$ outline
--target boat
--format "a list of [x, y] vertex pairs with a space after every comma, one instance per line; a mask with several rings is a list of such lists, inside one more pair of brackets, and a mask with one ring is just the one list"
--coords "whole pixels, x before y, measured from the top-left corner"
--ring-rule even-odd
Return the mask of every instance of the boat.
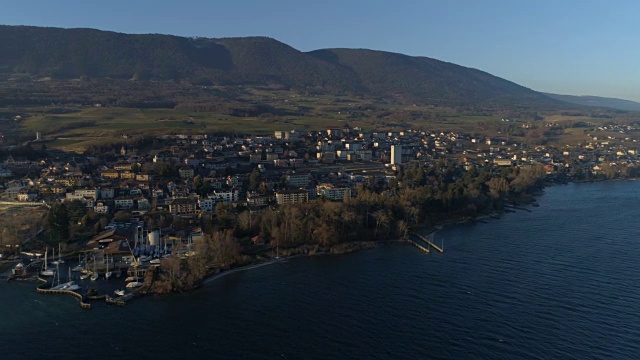
[[93, 262], [94, 264], [94, 268], [93, 273], [90, 277], [91, 282], [92, 281], [96, 281], [98, 279], [99, 275], [96, 269], [96, 261], [95, 256]]
[[105, 273], [105, 278], [108, 279], [112, 276], [112, 272], [110, 271], [109, 270], [109, 261], [108, 256], [106, 260], [107, 269]]
[[83, 269], [82, 262], [80, 258], [80, 255], [78, 255], [78, 265], [72, 268], [71, 271], [76, 272], [81, 272]]
[[142, 280], [142, 278], [138, 276], [130, 276], [125, 279], [125, 282], [131, 282], [135, 281]]
[[63, 286], [71, 285], [69, 283], [65, 283], [61, 284], [60, 282], [59, 267], [57, 263], [56, 265], [57, 281], [57, 285], [54, 285], [56, 281], [56, 277], [55, 276], [52, 280], [50, 289], [53, 290], [61, 290]]
[[40, 275], [45, 276], [53, 276], [55, 275], [55, 271], [53, 269], [49, 268], [47, 263], [48, 253], [48, 249], [46, 249], [45, 252], [45, 256], [42, 270], [40, 273]]
[[159, 259], [154, 259], [150, 261], [150, 264], [160, 264], [161, 262], [161, 260]]
[[61, 253], [61, 243], [59, 243], [59, 247], [58, 260], [58, 264], [64, 264], [65, 262], [63, 258], [62, 260]]
[[129, 283], [126, 286], [126, 288], [135, 288], [140, 287], [144, 284], [142, 282], [134, 281]]
[[90, 273], [86, 273], [79, 276], [81, 277], [78, 277], [82, 280], [85, 280], [89, 278], [89, 276], [90, 278], [92, 274]]
[[140, 258], [139, 256], [138, 262], [147, 262], [153, 259], [152, 258], [151, 256], [141, 256]]
[[114, 293], [117, 296], [124, 296], [125, 294], [125, 290], [121, 289], [117, 289], [119, 290], [115, 290]]
[[64, 288], [63, 290], [72, 291], [76, 291], [80, 289], [81, 287], [80, 285], [73, 283], [75, 284], [70, 284], [69, 286]]
[[82, 287], [73, 281], [72, 280], [71, 269], [69, 269], [68, 277], [68, 281], [69, 281], [65, 287], [63, 288], [64, 290], [75, 291], [80, 289]]

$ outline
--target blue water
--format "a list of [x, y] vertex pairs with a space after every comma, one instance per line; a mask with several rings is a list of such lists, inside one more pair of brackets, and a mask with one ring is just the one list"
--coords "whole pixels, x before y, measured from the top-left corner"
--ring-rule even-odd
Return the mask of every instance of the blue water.
[[436, 235], [436, 241], [444, 240], [445, 253], [427, 255], [410, 246], [395, 244], [347, 255], [300, 258], [219, 278], [194, 293], [139, 299], [121, 309], [96, 303], [90, 311], [80, 309], [74, 298], [36, 294], [32, 284], [0, 283], [0, 359], [169, 358], [265, 359], [636, 359], [640, 358], [640, 227], [640, 182], [622, 181], [590, 184], [575, 184], [548, 188], [531, 212], [521, 211], [473, 225], [445, 229]]

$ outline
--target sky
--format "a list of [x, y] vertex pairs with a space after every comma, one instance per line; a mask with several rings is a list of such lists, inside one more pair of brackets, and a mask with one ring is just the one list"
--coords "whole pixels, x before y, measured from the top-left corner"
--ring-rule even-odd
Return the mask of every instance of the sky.
[[155, 0], [19, 0], [0, 0], [0, 24], [64, 27], [87, 27], [127, 33], [155, 33], [209, 37], [268, 36], [288, 44], [301, 51], [340, 47], [373, 49], [434, 58], [482, 70], [538, 91], [564, 94], [605, 96], [640, 101], [640, 0], [428, 0], [325, 0], [321, 1], [263, 0], [185, 0], [177, 1]]

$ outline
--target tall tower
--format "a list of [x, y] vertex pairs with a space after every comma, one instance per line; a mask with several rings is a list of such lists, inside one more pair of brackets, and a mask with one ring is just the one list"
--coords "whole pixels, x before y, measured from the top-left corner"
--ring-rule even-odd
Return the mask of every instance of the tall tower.
[[392, 145], [391, 150], [391, 163], [392, 165], [396, 164], [400, 164], [402, 163], [401, 156], [402, 150], [402, 146], [400, 145]]

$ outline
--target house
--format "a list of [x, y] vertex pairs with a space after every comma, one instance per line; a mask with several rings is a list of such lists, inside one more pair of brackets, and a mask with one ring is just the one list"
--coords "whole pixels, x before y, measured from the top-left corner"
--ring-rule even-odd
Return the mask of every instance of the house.
[[125, 179], [135, 179], [136, 175], [136, 174], [130, 171], [122, 171], [120, 174], [120, 178]]
[[133, 166], [132, 165], [131, 163], [125, 162], [119, 162], [114, 165], [114, 169], [116, 170], [123, 171], [131, 171]]
[[137, 176], [135, 177], [136, 181], [148, 181], [152, 179], [152, 176], [146, 173], [140, 173], [135, 175]]
[[98, 195], [98, 191], [96, 188], [90, 189], [92, 188], [86, 188], [84, 189], [78, 189], [74, 191], [74, 195], [80, 197], [85, 197], [90, 198], [97, 199]]
[[35, 201], [37, 198], [37, 193], [30, 192], [26, 191], [22, 191], [17, 195], [18, 201], [28, 202], [26, 201]]
[[134, 199], [129, 197], [121, 197], [116, 199], [115, 199], [114, 203], [115, 207], [118, 210], [131, 209], [134, 207]]
[[148, 199], [144, 197], [141, 196], [137, 198], [136, 202], [137, 204], [137, 208], [140, 210], [149, 210], [151, 206], [151, 205]]
[[101, 188], [100, 191], [100, 198], [103, 199], [112, 199], [114, 196], [114, 189], [112, 188]]
[[120, 178], [120, 172], [116, 170], [110, 169], [99, 172], [101, 176], [102, 177], [108, 179], [116, 179]]
[[100, 214], [107, 214], [109, 211], [109, 207], [107, 204], [106, 206], [104, 202], [97, 202], [93, 209], [94, 209], [95, 213]]

